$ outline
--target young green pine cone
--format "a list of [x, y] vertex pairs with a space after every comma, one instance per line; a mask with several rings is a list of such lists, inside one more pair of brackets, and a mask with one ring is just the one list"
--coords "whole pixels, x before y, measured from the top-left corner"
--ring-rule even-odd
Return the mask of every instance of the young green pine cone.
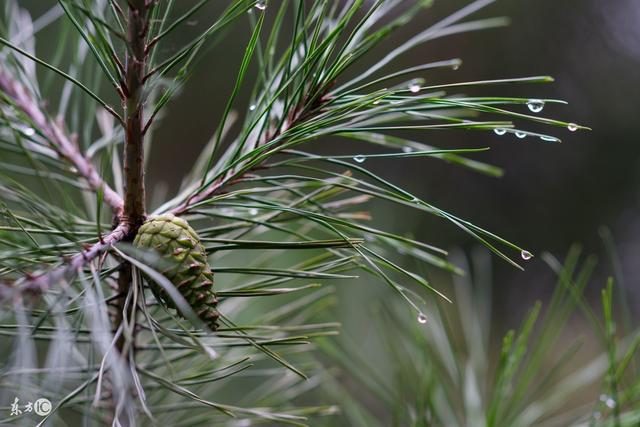
[[[218, 301], [213, 290], [213, 274], [208, 264], [205, 250], [196, 233], [186, 221], [171, 214], [164, 214], [148, 218], [140, 228], [134, 241], [134, 245], [141, 248], [150, 248], [160, 253], [170, 263], [160, 272], [171, 281], [190, 305], [196, 314], [214, 331], [217, 327], [217, 320], [219, 316], [216, 307]], [[167, 293], [151, 280], [149, 280], [152, 289], [158, 298], [171, 308], [178, 309]]]

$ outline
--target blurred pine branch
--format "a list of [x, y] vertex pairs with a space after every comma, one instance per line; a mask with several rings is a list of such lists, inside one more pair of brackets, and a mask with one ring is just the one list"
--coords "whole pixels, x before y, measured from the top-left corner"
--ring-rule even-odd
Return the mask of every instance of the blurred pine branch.
[[[493, 308], [491, 262], [484, 251], [475, 251], [469, 262], [459, 254], [455, 257], [474, 277], [455, 277], [456, 303], [450, 310], [435, 306], [425, 325], [408, 318], [399, 303], [384, 301], [361, 312], [369, 319], [368, 328], [376, 333], [369, 334], [365, 348], [354, 338], [345, 333], [338, 341], [322, 339], [319, 344], [330, 364], [339, 366], [324, 383], [320, 396], [326, 393], [340, 399], [343, 416], [340, 423], [327, 422], [321, 425], [378, 426], [388, 425], [553, 427], [562, 426], [636, 426], [640, 420], [640, 377], [639, 368], [640, 325], [618, 325], [615, 314], [625, 308], [613, 302], [613, 294], [621, 291], [610, 278], [601, 293], [601, 310], [595, 311], [584, 293], [592, 279], [596, 262], [593, 256], [583, 257], [580, 246], [573, 246], [563, 264], [550, 254], [543, 254], [544, 260], [559, 277], [553, 295], [544, 306], [539, 300], [525, 316], [519, 328], [508, 331], [502, 338], [494, 336], [493, 317], [505, 316], [501, 309]], [[580, 314], [588, 328], [576, 336], [575, 317]], [[595, 356], [590, 344], [597, 344]]]

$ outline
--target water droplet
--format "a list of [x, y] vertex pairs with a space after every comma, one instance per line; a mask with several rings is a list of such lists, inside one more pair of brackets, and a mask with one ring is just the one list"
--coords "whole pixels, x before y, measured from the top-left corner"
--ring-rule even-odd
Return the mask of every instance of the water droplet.
[[523, 260], [530, 260], [532, 257], [533, 259], [533, 254], [526, 250], [522, 250], [521, 252], [521, 256]]
[[558, 142], [559, 140], [560, 139], [550, 136], [549, 136], [544, 135], [540, 136], [540, 139], [547, 142]]
[[36, 132], [35, 131], [34, 129], [29, 127], [29, 128], [24, 129], [24, 134], [29, 137], [34, 136]]
[[532, 99], [526, 102], [526, 104], [530, 111], [534, 113], [539, 113], [544, 109], [545, 103], [544, 101], [537, 99]]
[[412, 147], [407, 146], [403, 146], [405, 147], [402, 147], [402, 151], [405, 153], [410, 153], [414, 151]]
[[265, 0], [258, 0], [256, 4], [255, 3], [255, 8], [261, 10], [265, 10], [267, 6], [267, 1]]
[[419, 313], [417, 319], [419, 323], [423, 324], [427, 323], [427, 316], [423, 313]]
[[516, 137], [522, 139], [526, 137], [527, 135], [527, 133], [522, 131], [516, 131], [515, 133]]
[[250, 111], [254, 111], [256, 109], [256, 105], [255, 104], [251, 104], [253, 105], [250, 105], [249, 109]]
[[378, 105], [380, 102], [380, 100], [376, 100], [371, 104], [376, 105]]
[[257, 215], [258, 213], [258, 209], [254, 208], [250, 208], [252, 209], [249, 209], [249, 214], [253, 216]]
[[409, 88], [410, 92], [414, 93], [418, 93], [421, 89], [421, 85], [422, 81], [418, 79], [417, 79], [410, 81]]
[[572, 132], [574, 132], [578, 130], [578, 125], [574, 123], [570, 123], [567, 125], [567, 129]]
[[601, 402], [603, 402], [607, 407], [611, 409], [616, 407], [617, 403], [612, 397], [605, 394], [601, 394], [599, 398]]
[[500, 136], [505, 135], [507, 131], [506, 129], [502, 128], [495, 128], [494, 131], [494, 133]]
[[418, 204], [422, 203], [421, 202], [419, 198], [415, 197], [413, 197], [411, 201], [412, 202]]
[[458, 62], [452, 65], [452, 70], [457, 71], [461, 66], [461, 62]]
[[363, 155], [357, 155], [352, 159], [358, 163], [363, 163], [366, 159], [367, 158]]

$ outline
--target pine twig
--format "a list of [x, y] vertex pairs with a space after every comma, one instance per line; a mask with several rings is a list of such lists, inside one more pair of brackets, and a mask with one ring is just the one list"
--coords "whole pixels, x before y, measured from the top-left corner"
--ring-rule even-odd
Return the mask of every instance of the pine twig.
[[[178, 216], [186, 213], [195, 205], [206, 200], [221, 191], [230, 182], [225, 180], [225, 177], [221, 177], [206, 188], [202, 192], [193, 194], [186, 200], [172, 210], [173, 214]], [[288, 118], [283, 124], [281, 128], [270, 129], [262, 143], [258, 142], [258, 145], [265, 145], [271, 142], [277, 137], [284, 133], [298, 123], [306, 119], [310, 119], [314, 116], [310, 113], [304, 115], [305, 107], [303, 102], [299, 105], [297, 105], [287, 114]], [[245, 171], [239, 176], [231, 180], [231, 183], [240, 181], [247, 173], [262, 166], [262, 162]], [[319, 111], [322, 106], [322, 102], [326, 101], [326, 93], [323, 92], [318, 104], [314, 104], [315, 111]]]
[[25, 294], [37, 295], [48, 289], [54, 284], [64, 279], [68, 279], [75, 275], [80, 269], [114, 244], [125, 239], [130, 234], [131, 226], [126, 222], [121, 222], [114, 230], [104, 237], [98, 242], [85, 250], [73, 256], [69, 262], [65, 265], [53, 270], [34, 277], [24, 279], [12, 284], [0, 283], [0, 301], [6, 301]]
[[24, 86], [14, 79], [4, 71], [0, 69], [0, 88], [5, 96], [9, 97], [15, 104], [34, 124], [44, 135], [60, 157], [70, 162], [75, 168], [78, 174], [86, 180], [93, 191], [97, 192], [102, 188], [104, 201], [111, 206], [117, 216], [122, 212], [124, 204], [123, 198], [105, 182], [89, 159], [81, 152], [78, 147], [65, 132], [63, 127], [48, 117]]

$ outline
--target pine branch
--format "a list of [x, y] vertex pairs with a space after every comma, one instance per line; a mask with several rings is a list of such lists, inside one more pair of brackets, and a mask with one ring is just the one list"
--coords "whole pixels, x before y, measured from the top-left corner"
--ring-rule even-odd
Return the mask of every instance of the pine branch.
[[88, 182], [90, 188], [97, 193], [102, 189], [104, 201], [111, 206], [118, 216], [122, 211], [124, 204], [122, 197], [105, 182], [89, 159], [83, 154], [65, 131], [63, 126], [50, 119], [23, 85], [12, 78], [7, 72], [0, 69], [0, 88], [3, 92], [33, 123], [44, 135], [58, 155], [72, 164], [75, 168], [78, 174]]
[[[316, 113], [322, 110], [323, 104], [331, 99], [323, 92], [318, 101], [312, 104], [312, 108], [313, 112], [305, 114], [307, 105], [302, 102], [294, 107], [286, 114], [287, 120], [283, 123], [281, 127], [276, 127], [269, 129], [265, 136], [263, 141], [257, 143], [256, 148], [263, 146], [270, 145], [277, 141], [280, 146], [286, 144], [286, 138], [278, 138], [283, 134], [296, 125], [304, 125], [305, 120], [310, 120], [314, 118]], [[226, 186], [242, 180], [250, 172], [260, 168], [270, 157], [266, 157], [261, 161], [239, 173], [231, 180], [226, 179], [234, 171], [229, 171], [225, 176], [220, 178], [204, 188], [202, 191], [195, 193], [184, 202], [171, 211], [176, 215], [183, 215], [198, 204], [223, 191]], [[307, 98], [303, 101], [309, 101]]]
[[10, 300], [21, 295], [30, 294], [35, 296], [47, 290], [54, 284], [66, 279], [69, 280], [85, 265], [90, 262], [114, 244], [125, 239], [130, 234], [131, 228], [130, 224], [122, 221], [114, 230], [104, 237], [97, 243], [91, 246], [87, 249], [73, 256], [67, 264], [61, 267], [35, 277], [23, 279], [17, 282], [12, 285], [0, 282], [0, 301], [6, 300]]
[[145, 212], [145, 197], [143, 156], [144, 125], [143, 120], [143, 90], [147, 56], [146, 47], [146, 37], [149, 23], [148, 18], [149, 10], [144, 0], [129, 0], [128, 29], [127, 39], [129, 48], [127, 54], [125, 78], [126, 82], [125, 93], [125, 127], [126, 127], [124, 164], [125, 186], [124, 220], [131, 222], [136, 229], [144, 220]]

